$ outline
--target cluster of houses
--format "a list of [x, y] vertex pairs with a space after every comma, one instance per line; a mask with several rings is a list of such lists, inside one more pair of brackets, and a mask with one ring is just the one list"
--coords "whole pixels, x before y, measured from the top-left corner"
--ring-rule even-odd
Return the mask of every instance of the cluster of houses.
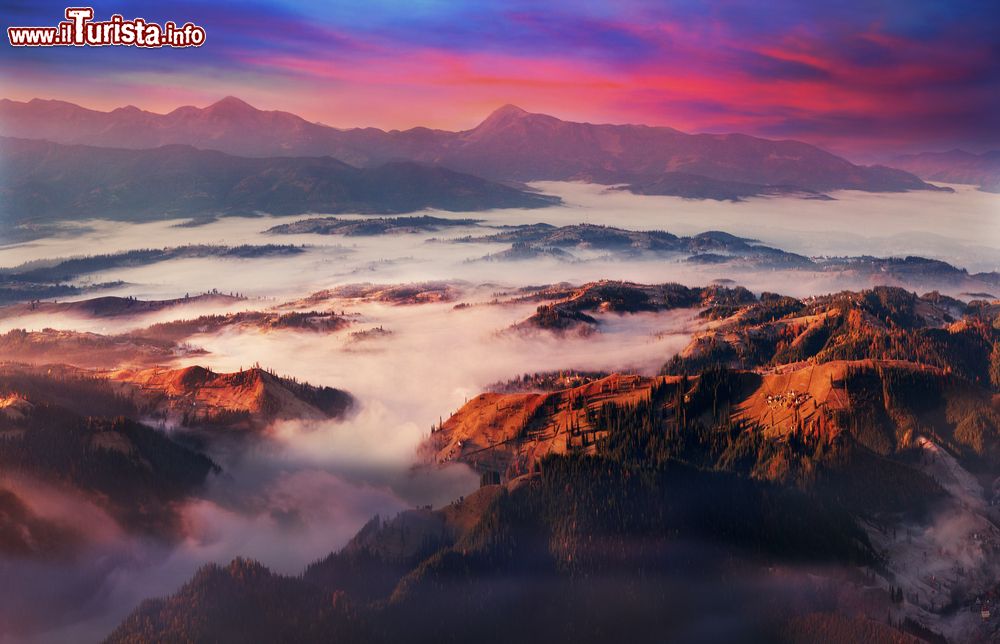
[[786, 393], [780, 393], [767, 396], [766, 401], [769, 407], [773, 409], [778, 408], [794, 409], [799, 407], [810, 399], [811, 395], [806, 392], [797, 392], [794, 390], [790, 390]]

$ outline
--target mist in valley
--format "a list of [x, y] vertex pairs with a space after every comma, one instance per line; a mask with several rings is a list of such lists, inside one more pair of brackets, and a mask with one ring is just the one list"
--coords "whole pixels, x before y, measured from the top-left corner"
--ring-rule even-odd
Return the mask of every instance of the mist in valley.
[[[546, 193], [562, 197], [563, 205], [537, 210], [513, 209], [463, 213], [431, 212], [435, 217], [482, 220], [482, 226], [449, 228], [438, 233], [357, 237], [265, 233], [271, 227], [307, 217], [227, 217], [197, 226], [180, 225], [184, 220], [137, 223], [95, 221], [74, 223], [69, 234], [0, 246], [0, 266], [11, 267], [30, 261], [196, 244], [236, 245], [283, 244], [308, 245], [308, 253], [289, 257], [242, 259], [187, 259], [132, 268], [103, 271], [78, 278], [78, 284], [96, 284], [122, 280], [128, 285], [106, 293], [126, 292], [142, 299], [180, 296], [201, 286], [262, 297], [290, 298], [341, 283], [372, 281], [384, 283], [452, 279], [508, 284], [619, 279], [643, 282], [677, 281], [691, 285], [725, 277], [759, 290], [776, 286], [775, 281], [752, 273], [735, 274], [729, 266], [687, 266], [680, 260], [601, 261], [601, 253], [580, 254], [591, 261], [571, 263], [545, 259], [526, 268], [512, 263], [468, 262], [510, 246], [505, 244], [454, 244], [426, 242], [489, 234], [491, 227], [543, 222], [555, 225], [590, 223], [636, 230], [664, 230], [682, 236], [716, 229], [807, 256], [923, 256], [944, 261], [973, 272], [1000, 270], [1000, 196], [965, 186], [953, 186], [957, 192], [867, 193], [837, 190], [832, 201], [787, 197], [754, 197], [737, 203], [637, 195], [594, 184], [543, 182], [532, 185]], [[830, 275], [807, 275], [784, 285], [791, 295], [818, 294], [820, 289], [848, 286]]]
[[[705, 324], [692, 309], [628, 315], [599, 314], [599, 331], [589, 335], [514, 332], [509, 327], [533, 314], [538, 302], [502, 303], [522, 287], [610, 279], [703, 286], [724, 278], [753, 290], [803, 296], [870, 287], [869, 281], [833, 273], [740, 269], [725, 265], [695, 265], [678, 258], [610, 258], [594, 251], [573, 251], [583, 261], [567, 262], [550, 258], [512, 262], [477, 261], [510, 245], [490, 243], [447, 243], [447, 239], [488, 234], [500, 226], [542, 222], [559, 225], [587, 222], [640, 230], [663, 229], [681, 236], [719, 229], [804, 255], [925, 255], [980, 272], [1000, 269], [1000, 197], [960, 186], [955, 193], [870, 194], [839, 191], [834, 201], [759, 197], [736, 203], [638, 196], [593, 185], [542, 182], [534, 187], [563, 198], [565, 205], [541, 210], [502, 210], [479, 213], [432, 213], [436, 216], [482, 218], [483, 226], [454, 228], [435, 233], [358, 237], [268, 234], [267, 228], [304, 217], [225, 218], [198, 226], [178, 226], [176, 221], [138, 224], [85, 221], [73, 233], [0, 246], [0, 267], [65, 257], [194, 244], [306, 244], [306, 253], [283, 257], [182, 259], [90, 273], [72, 279], [79, 286], [121, 281], [120, 285], [74, 296], [117, 295], [149, 300], [183, 297], [215, 289], [245, 295], [247, 299], [223, 304], [192, 304], [136, 316], [110, 318], [34, 315], [0, 319], [0, 330], [54, 328], [112, 334], [131, 332], [157, 322], [245, 310], [331, 310], [350, 314], [351, 325], [334, 333], [282, 330], [233, 329], [195, 335], [185, 340], [208, 354], [181, 358], [173, 366], [199, 365], [228, 373], [258, 364], [282, 375], [351, 392], [357, 403], [346, 418], [321, 421], [284, 420], [272, 425], [263, 440], [244, 447], [208, 447], [221, 469], [201, 496], [182, 508], [184, 535], [177, 544], [165, 545], [114, 531], [86, 536], [86, 553], [72, 563], [5, 565], [5, 578], [28, 584], [24, 612], [47, 603], [66, 609], [53, 630], [20, 631], [44, 641], [96, 638], [104, 634], [143, 598], [171, 593], [204, 562], [226, 562], [238, 555], [256, 558], [282, 574], [299, 574], [305, 565], [343, 546], [372, 515], [388, 516], [415, 506], [444, 504], [477, 488], [479, 478], [460, 464], [441, 469], [420, 467], [416, 450], [434, 426], [490, 384], [529, 373], [556, 370], [623, 371], [652, 375]], [[288, 304], [322, 290], [357, 283], [397, 284], [450, 281], [459, 295], [448, 302], [401, 304], [332, 297], [310, 305]], [[63, 506], [35, 491], [33, 504], [58, 517]], [[361, 338], [354, 333], [375, 328], [389, 332]]]

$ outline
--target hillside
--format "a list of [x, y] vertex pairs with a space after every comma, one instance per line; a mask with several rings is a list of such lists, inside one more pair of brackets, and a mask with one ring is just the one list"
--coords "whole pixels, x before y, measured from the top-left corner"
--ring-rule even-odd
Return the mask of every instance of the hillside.
[[[900, 361], [863, 361], [807, 365], [781, 373], [709, 372], [716, 390], [706, 393], [701, 377], [613, 375], [575, 387], [542, 393], [479, 394], [435, 430], [424, 447], [425, 458], [438, 463], [461, 461], [484, 473], [495, 472], [508, 479], [531, 471], [549, 454], [600, 453], [618, 430], [640, 421], [651, 432], [661, 425], [665, 434], [649, 445], [663, 451], [658, 458], [682, 458], [697, 432], [705, 432], [707, 454], [694, 451], [689, 458], [701, 465], [731, 467], [751, 476], [786, 482], [813, 475], [813, 451], [848, 449], [890, 457], [913, 447], [921, 434], [967, 459], [971, 468], [1000, 460], [1000, 417], [990, 407], [990, 393], [936, 370]], [[746, 448], [755, 450], [739, 458], [750, 461], [727, 461]], [[911, 391], [926, 392], [916, 397]]]
[[[7, 362], [0, 364], [0, 392], [7, 391], [14, 401], [25, 399], [66, 409], [81, 416], [115, 418], [152, 419], [188, 430], [218, 434], [215, 430], [231, 430], [238, 434], [264, 431], [275, 421], [292, 419], [319, 420], [342, 418], [351, 410], [354, 400], [347, 392], [329, 387], [317, 386], [280, 376], [256, 366], [245, 370], [231, 373], [217, 373], [200, 366], [173, 369], [164, 367], [117, 369], [88, 369], [62, 364], [31, 365]], [[13, 407], [6, 410], [9, 416], [17, 409]]]
[[894, 287], [878, 287], [862, 292], [845, 292], [801, 300], [766, 293], [757, 301], [741, 306], [710, 307], [701, 313], [707, 321], [705, 330], [696, 334], [688, 346], [664, 366], [664, 371], [671, 373], [696, 372], [704, 367], [719, 364], [737, 368], [775, 368], [804, 361], [856, 360], [869, 358], [913, 362], [955, 373], [982, 386], [990, 386], [989, 355], [999, 337], [996, 325], [996, 305], [985, 301], [964, 302], [932, 292], [922, 296]]
[[370, 638], [370, 630], [361, 628], [351, 608], [337, 593], [325, 592], [299, 579], [276, 575], [256, 561], [238, 559], [225, 566], [210, 565], [203, 568], [171, 598], [146, 600], [107, 638], [106, 642], [177, 641], [206, 641], [235, 644], [252, 641], [318, 642], [322, 641], [363, 642]]
[[45, 329], [38, 331], [26, 331], [22, 329], [15, 329], [0, 335], [0, 354], [4, 360], [32, 364], [67, 363], [86, 368], [107, 369], [131, 366], [151, 366], [159, 364], [168, 364], [180, 358], [204, 355], [204, 350], [167, 340], [127, 335], [108, 335], [86, 332]]
[[[660, 377], [627, 374], [535, 374], [496, 387], [470, 400], [450, 418], [434, 427], [421, 452], [430, 465], [464, 463], [482, 474], [484, 481], [509, 481], [509, 487], [547, 475], [555, 463], [579, 458], [610, 459], [616, 468], [639, 468], [645, 477], [658, 467], [675, 467], [676, 462], [707, 472], [728, 472], [740, 478], [805, 492], [814, 503], [822, 502], [849, 513], [880, 556], [863, 593], [877, 593], [831, 616], [802, 618], [813, 633], [865, 631], [865, 622], [852, 621], [859, 614], [880, 621], [887, 614], [908, 633], [931, 641], [944, 632], [950, 641], [989, 641], [994, 627], [970, 612], [992, 602], [1000, 530], [996, 527], [997, 467], [1000, 464], [1000, 385], [997, 303], [982, 301], [963, 302], [932, 292], [921, 296], [891, 287], [802, 299], [766, 294], [701, 302], [698, 290], [674, 287], [670, 292], [689, 297], [685, 304], [701, 307], [704, 330], [675, 358], [667, 362]], [[528, 297], [551, 295], [557, 301], [542, 308], [565, 306], [567, 311], [645, 311], [659, 301], [659, 288], [617, 283], [555, 288]], [[895, 599], [873, 611], [873, 600], [880, 588]]]
[[[842, 433], [866, 449], [885, 457], [913, 447], [918, 436], [926, 436], [977, 469], [1000, 462], [1000, 422], [990, 398], [1000, 383], [996, 375], [1000, 333], [995, 325], [996, 307], [984, 302], [965, 303], [933, 293], [920, 296], [897, 288], [879, 287], [865, 292], [845, 292], [803, 300], [766, 293], [759, 298], [744, 289], [716, 286], [700, 289], [668, 284], [653, 286], [603, 281], [576, 287], [551, 287], [521, 297], [526, 300], [553, 301], [513, 328], [589, 334], [600, 330], [600, 314], [700, 308], [701, 326], [685, 349], [664, 364], [661, 378], [620, 375], [584, 379], [581, 384], [522, 392], [480, 394], [444, 423], [428, 441], [430, 459], [439, 462], [462, 460], [484, 472], [495, 471], [510, 477], [529, 471], [546, 453], [591, 452], [606, 436], [601, 413], [605, 406], [614, 411], [653, 404], [650, 412], [666, 420], [685, 408], [674, 398], [692, 395], [680, 383], [724, 368], [731, 391], [714, 395], [709, 426], [723, 421], [734, 427], [752, 428], [766, 438], [807, 437], [808, 441], [834, 444]], [[769, 463], [759, 463], [759, 473], [772, 471]]]
[[[33, 499], [41, 493], [42, 507], [51, 512], [52, 497], [66, 496], [70, 503], [93, 504], [107, 512], [121, 528], [165, 540], [177, 538], [180, 528], [178, 502], [196, 495], [217, 467], [210, 459], [176, 443], [162, 433], [131, 419], [138, 416], [134, 403], [105, 382], [75, 370], [35, 370], [5, 365], [0, 373], [0, 459], [7, 485], [15, 484], [23, 503], [8, 497], [11, 512], [5, 516], [46, 538], [36, 544], [42, 555], [59, 553], [67, 529], [47, 528], [31, 518]], [[89, 532], [99, 526], [75, 525], [75, 531]], [[55, 552], [44, 551], [46, 540]], [[51, 486], [46, 502], [44, 489]]]
[[410, 305], [451, 302], [459, 296], [461, 287], [467, 283], [457, 280], [441, 281], [397, 284], [384, 284], [362, 283], [348, 284], [317, 292], [301, 300], [288, 303], [282, 306], [291, 308], [336, 303], [341, 304], [345, 301], [356, 300], [366, 302], [377, 302], [396, 305]]
[[[721, 632], [768, 641], [810, 641], [810, 637], [865, 638], [889, 642], [932, 641], [936, 628], [978, 637], [989, 627], [968, 616], [976, 598], [988, 597], [995, 555], [988, 545], [1000, 538], [988, 519], [987, 492], [974, 481], [995, 470], [1000, 442], [1000, 421], [990, 405], [991, 391], [945, 369], [892, 359], [858, 359], [739, 371], [711, 367], [689, 375], [617, 375], [554, 379], [543, 391], [480, 394], [432, 431], [421, 453], [431, 468], [457, 461], [482, 472], [482, 488], [441, 508], [411, 510], [391, 519], [374, 518], [348, 545], [308, 567], [300, 577], [278, 577], [258, 564], [236, 561], [229, 568], [207, 567], [173, 597], [145, 602], [110, 636], [113, 643], [170, 637], [227, 641], [245, 620], [263, 632], [295, 632], [302, 641], [398, 641], [402, 639], [503, 642], [529, 631], [531, 640], [605, 641], [613, 634], [644, 642], [720, 619], [718, 605], [743, 607]], [[931, 565], [919, 557], [934, 546], [942, 517], [957, 517], [959, 551], [939, 553]], [[719, 297], [707, 305], [717, 313], [733, 306], [749, 318], [757, 299]], [[941, 299], [935, 306], [917, 305], [911, 325], [933, 324]], [[299, 599], [293, 606], [276, 594], [286, 585]], [[907, 309], [892, 308], [889, 320], [906, 318]], [[942, 604], [940, 591], [955, 598]]]
[[551, 331], [561, 335], [569, 331], [585, 335], [600, 329], [600, 321], [592, 315], [613, 313], [622, 314], [688, 309], [721, 305], [732, 306], [755, 301], [754, 294], [742, 287], [731, 288], [719, 286], [694, 288], [675, 283], [648, 285], [612, 280], [603, 280], [578, 286], [559, 285], [538, 289], [510, 300], [516, 302], [543, 301], [532, 316], [512, 326], [512, 330], [527, 332], [535, 330]]
[[[229, 329], [252, 330], [264, 332], [286, 330], [316, 333], [332, 333], [348, 327], [351, 321], [343, 316], [329, 312], [311, 311], [274, 312], [264, 311], [245, 311], [236, 313], [209, 315], [158, 323], [137, 330], [111, 335], [46, 328], [36, 331], [14, 329], [0, 335], [0, 352], [5, 360], [34, 364], [67, 363], [86, 368], [106, 369], [168, 365], [179, 359], [205, 355], [205, 350], [188, 342], [192, 336]], [[0, 308], [0, 320], [6, 312], [10, 315], [57, 312], [86, 317], [117, 317], [143, 314], [159, 310], [134, 300], [121, 299], [122, 302], [95, 302], [90, 300], [68, 303], [37, 302]], [[39, 318], [27, 318], [31, 323], [38, 324]]]
[[185, 427], [203, 429], [217, 428], [240, 431], [261, 431], [277, 420], [323, 420], [344, 416], [353, 404], [353, 398], [346, 392], [328, 387], [318, 387], [281, 377], [258, 367], [231, 373], [217, 373], [201, 367], [194, 366], [180, 369], [156, 368], [141, 370], [122, 370], [108, 374], [109, 379], [120, 383], [139, 400], [145, 413]]
[[233, 313], [200, 316], [190, 319], [182, 319], [154, 324], [148, 327], [126, 334], [130, 337], [169, 342], [177, 342], [197, 334], [212, 333], [225, 329], [237, 329], [266, 331], [281, 330], [291, 330], [321, 333], [332, 333], [348, 327], [352, 323], [345, 316], [326, 311], [296, 311], [284, 313], [267, 311], [244, 311]]
[[497, 208], [539, 208], [557, 203], [556, 199], [523, 191], [455, 171], [414, 162], [395, 161], [361, 169], [329, 157], [239, 157], [212, 150], [203, 150], [185, 145], [174, 145], [142, 150], [66, 145], [42, 141], [0, 137], [0, 194], [3, 198], [0, 222], [7, 224], [93, 217], [141, 221], [182, 217], [203, 217], [220, 214], [298, 214], [320, 212], [402, 213], [430, 208], [463, 211]]
[[[665, 631], [683, 633], [717, 614], [716, 604], [741, 605], [749, 599], [763, 561], [787, 559], [816, 562], [864, 560], [871, 555], [855, 540], [864, 538], [840, 511], [808, 502], [806, 497], [722, 474], [700, 473], [676, 463], [644, 478], [600, 459], [552, 459], [537, 478], [506, 487], [489, 486], [442, 509], [411, 511], [389, 521], [373, 520], [346, 548], [309, 567], [301, 577], [279, 577], [256, 563], [237, 560], [227, 567], [207, 566], [173, 597], [145, 602], [110, 635], [109, 643], [161, 638], [230, 641], [249, 623], [263, 633], [294, 633], [298, 641], [463, 641], [504, 642], [519, 637], [528, 641], [605, 641], [615, 633], [635, 641], [657, 641]], [[795, 597], [780, 590], [766, 590], [766, 602], [781, 606], [756, 623], [745, 622], [751, 607], [722, 632], [732, 636], [768, 638], [790, 617], [830, 597], [830, 590], [814, 588]], [[678, 592], [693, 582], [690, 565], [698, 566], [700, 580], [730, 580], [711, 598], [699, 592]], [[347, 624], [328, 621], [330, 611], [344, 611], [353, 618]], [[646, 571], [629, 584], [621, 580], [636, 569]], [[804, 579], [781, 580], [798, 588]], [[803, 520], [787, 523], [780, 518], [795, 515]], [[286, 601], [289, 589], [298, 601]], [[621, 622], [621, 610], [631, 618]]]
[[989, 192], [1000, 192], [1000, 151], [995, 150], [978, 154], [971, 153], [963, 150], [956, 149], [945, 152], [927, 152], [896, 157], [892, 162], [896, 167], [900, 167], [925, 179], [934, 181], [977, 185], [981, 190]]

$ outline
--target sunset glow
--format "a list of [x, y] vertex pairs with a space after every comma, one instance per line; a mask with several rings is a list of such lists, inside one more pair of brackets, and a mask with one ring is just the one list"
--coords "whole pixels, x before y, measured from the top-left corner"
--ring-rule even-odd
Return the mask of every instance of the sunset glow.
[[[890, 145], [894, 153], [910, 149], [987, 148], [1000, 142], [1000, 122], [995, 105], [1000, 86], [1000, 57], [994, 35], [1000, 12], [994, 3], [875, 3], [723, 2], [706, 9], [699, 3], [631, 2], [571, 3], [495, 2], [461, 5], [443, 2], [319, 3], [171, 3], [115, 2], [95, 5], [96, 16], [103, 19], [114, 12], [157, 20], [194, 21], [205, 26], [209, 40], [199, 49], [138, 51], [122, 48], [6, 51], [0, 70], [8, 80], [7, 95], [11, 99], [58, 98], [105, 110], [128, 104], [163, 113], [185, 104], [204, 106], [229, 93], [264, 109], [286, 110], [337, 127], [372, 126], [388, 129], [424, 126], [451, 129], [471, 128], [495, 107], [507, 103], [573, 120], [667, 125], [687, 131], [742, 132], [773, 138], [797, 138], [865, 158]], [[48, 24], [60, 19], [61, 4], [25, 2], [5, 14], [11, 24]]]

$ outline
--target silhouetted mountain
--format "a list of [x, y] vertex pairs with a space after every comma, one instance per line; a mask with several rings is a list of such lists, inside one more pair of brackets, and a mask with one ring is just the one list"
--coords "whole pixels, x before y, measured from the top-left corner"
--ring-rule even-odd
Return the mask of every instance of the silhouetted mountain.
[[175, 594], [168, 598], [144, 601], [108, 638], [106, 642], [176, 641], [232, 643], [259, 642], [311, 642], [334, 641], [349, 643], [371, 641], [372, 632], [362, 629], [350, 605], [341, 599], [342, 594], [324, 591], [300, 579], [276, 575], [256, 561], [237, 559], [225, 567], [214, 565], [205, 566]]
[[0, 137], [0, 194], [3, 198], [0, 224], [86, 217], [144, 220], [197, 215], [270, 213], [345, 212], [396, 213], [432, 208], [447, 210], [474, 210], [505, 207], [542, 207], [556, 202], [553, 198], [529, 193], [447, 169], [408, 162], [394, 162], [370, 168], [356, 168], [329, 157], [244, 158], [183, 145], [173, 145], [147, 150], [110, 149]]
[[256, 156], [296, 155], [301, 156], [329, 155], [353, 165], [373, 166], [398, 159], [432, 163], [497, 180], [517, 181], [574, 179], [610, 183], [638, 184], [637, 192], [723, 199], [779, 191], [824, 191], [844, 188], [875, 191], [895, 191], [931, 188], [911, 174], [887, 168], [858, 166], [804, 142], [767, 140], [740, 134], [687, 134], [671, 128], [636, 125], [602, 125], [568, 122], [546, 115], [530, 113], [511, 105], [502, 106], [471, 131], [451, 132], [421, 128], [387, 132], [374, 128], [336, 129], [308, 122], [290, 113], [258, 110], [231, 96], [205, 108], [181, 107], [164, 116], [127, 108], [102, 113], [60, 101], [0, 102], [0, 133], [9, 136], [113, 147], [148, 148], [171, 144], [185, 144], [237, 154]]
[[[724, 603], [729, 621], [712, 629], [745, 641], [769, 641], [767, 635], [792, 615], [817, 604], [824, 592], [809, 591], [793, 599], [781, 585], [755, 585], [765, 553], [795, 561], [833, 562], [873, 560], [863, 534], [843, 511], [801, 493], [723, 473], [699, 471], [676, 461], [643, 474], [610, 458], [550, 458], [538, 476], [508, 487], [490, 486], [437, 511], [411, 511], [391, 521], [373, 521], [343, 550], [309, 567], [302, 577], [280, 577], [254, 561], [236, 560], [226, 567], [206, 566], [172, 597], [145, 601], [108, 637], [108, 642], [171, 641], [434, 642], [606, 642], [616, 634], [634, 642], [702, 641], [686, 635]], [[760, 593], [767, 594], [767, 619], [751, 619]]]
[[928, 152], [900, 156], [893, 159], [892, 163], [927, 180], [978, 185], [980, 189], [989, 192], [1000, 192], [1000, 149], [979, 154], [975, 154], [957, 149], [945, 152]]

